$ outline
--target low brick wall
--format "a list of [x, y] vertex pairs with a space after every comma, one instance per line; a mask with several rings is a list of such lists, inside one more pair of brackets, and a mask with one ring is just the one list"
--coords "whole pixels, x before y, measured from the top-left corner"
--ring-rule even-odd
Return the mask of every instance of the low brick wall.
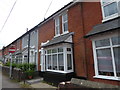
[[71, 81], [67, 82], [61, 82], [58, 86], [58, 90], [65, 90], [63, 89], [67, 90], [71, 89], [70, 90], [78, 89], [85, 90], [83, 89], [88, 90], [110, 90], [108, 89], [113, 90], [120, 90], [120, 86], [117, 86], [108, 84], [95, 82], [91, 81], [85, 80], [74, 78], [72, 78]]
[[[12, 78], [18, 81], [22, 81], [27, 79], [29, 78], [25, 76], [27, 75], [20, 70], [22, 69], [15, 68], [13, 69], [12, 70]], [[9, 76], [9, 75], [10, 71], [9, 73], [10, 69], [8, 66], [2, 66], [2, 73], [8, 76]], [[39, 77], [39, 72], [37, 71], [34, 72], [34, 77], [37, 78], [35, 77]]]
[[[16, 68], [12, 69], [12, 75], [13, 79], [16, 79], [17, 81], [21, 81], [25, 79], [25, 74], [19, 69]], [[6, 66], [2, 66], [2, 73], [9, 76], [9, 74], [10, 68]]]

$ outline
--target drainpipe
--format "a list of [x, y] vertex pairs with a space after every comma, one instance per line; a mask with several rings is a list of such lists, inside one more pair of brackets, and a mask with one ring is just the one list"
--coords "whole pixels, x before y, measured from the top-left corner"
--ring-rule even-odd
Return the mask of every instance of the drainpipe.
[[[30, 54], [29, 50], [30, 52], [30, 32], [28, 32], [28, 63], [29, 65], [29, 60], [30, 58], [29, 59]], [[28, 28], [27, 29], [28, 31]]]

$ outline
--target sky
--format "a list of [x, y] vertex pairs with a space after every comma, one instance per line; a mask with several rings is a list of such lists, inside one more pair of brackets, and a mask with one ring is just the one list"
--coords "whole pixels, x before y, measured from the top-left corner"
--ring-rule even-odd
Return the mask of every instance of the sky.
[[[7, 21], [3, 29], [2, 28], [6, 19], [8, 16], [12, 7], [16, 0], [0, 0], [0, 49], [4, 46], [6, 46], [19, 37], [25, 33], [27, 28], [30, 30], [32, 28], [49, 16], [51, 15], [58, 10], [71, 1], [73, 0], [18, 0], [17, 1]], [[49, 5], [50, 5], [51, 1], [52, 1], [52, 3], [46, 15], [45, 14], [47, 10]]]

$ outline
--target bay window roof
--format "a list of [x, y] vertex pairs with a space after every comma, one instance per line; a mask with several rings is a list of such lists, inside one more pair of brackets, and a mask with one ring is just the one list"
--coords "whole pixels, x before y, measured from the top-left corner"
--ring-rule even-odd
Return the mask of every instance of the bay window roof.
[[64, 34], [54, 38], [47, 43], [41, 46], [44, 47], [51, 46], [52, 45], [62, 43], [73, 43], [71, 41], [67, 41], [68, 38], [74, 34], [74, 32], [69, 32], [71, 33]]
[[117, 18], [113, 20], [100, 24], [97, 25], [93, 27], [93, 29], [89, 32], [87, 32], [89, 33], [85, 35], [85, 38], [89, 37], [90, 36], [91, 36], [105, 32], [115, 30], [120, 30], [117, 28], [120, 28], [120, 17], [118, 18]]

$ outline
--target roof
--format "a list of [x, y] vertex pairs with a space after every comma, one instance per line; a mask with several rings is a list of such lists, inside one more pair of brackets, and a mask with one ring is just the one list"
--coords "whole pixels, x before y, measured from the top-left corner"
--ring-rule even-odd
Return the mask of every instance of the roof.
[[87, 32], [89, 33], [85, 35], [85, 38], [89, 37], [90, 36], [91, 36], [105, 32], [115, 30], [119, 28], [120, 28], [120, 17], [118, 18], [117, 18], [113, 20], [100, 24], [97, 25], [93, 27], [93, 29], [89, 32]]
[[54, 17], [58, 14], [67, 9], [73, 5], [77, 3], [78, 2], [71, 2], [69, 3], [57, 11], [47, 18], [45, 19], [37, 25], [35, 26], [27, 32], [25, 33], [21, 36], [8, 45], [5, 47], [5, 48], [9, 46], [15, 42], [23, 37], [33, 31], [38, 28], [46, 22], [50, 20], [50, 19]]
[[60, 43], [71, 43], [66, 41], [70, 36], [74, 34], [74, 32], [70, 32], [70, 33], [65, 34], [54, 38], [47, 43], [41, 46], [44, 47], [51, 46], [52, 45]]

